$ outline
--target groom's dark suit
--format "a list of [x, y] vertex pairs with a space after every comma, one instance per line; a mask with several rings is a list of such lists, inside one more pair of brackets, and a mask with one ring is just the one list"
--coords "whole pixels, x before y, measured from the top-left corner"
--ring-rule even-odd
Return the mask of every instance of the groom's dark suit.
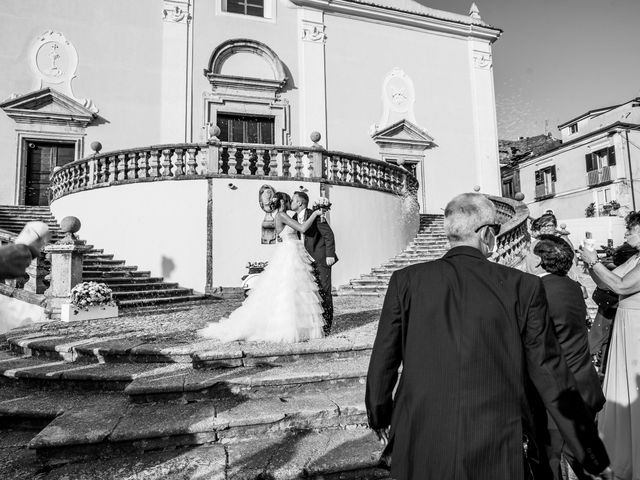
[[[326, 264], [326, 257], [334, 257], [337, 263], [338, 259], [335, 250], [335, 240], [333, 232], [328, 222], [321, 222], [320, 218], [316, 218], [308, 229], [304, 234], [304, 245], [307, 251], [314, 259], [322, 292], [325, 324], [325, 333], [328, 334], [331, 328], [333, 317], [333, 309], [331, 275], [331, 267]], [[307, 220], [311, 213], [310, 209], [304, 209], [301, 222], [297, 213], [293, 215], [293, 219], [302, 223]], [[299, 231], [297, 236], [301, 237]]]
[[[411, 266], [393, 274], [386, 295], [370, 362], [367, 380], [366, 403], [370, 427], [377, 429], [391, 425], [392, 462], [391, 476], [397, 480], [522, 480], [525, 476], [523, 465], [523, 425], [531, 432], [529, 403], [524, 389], [532, 381], [576, 455], [592, 471], [599, 473], [608, 465], [608, 458], [582, 402], [573, 388], [574, 380], [562, 356], [548, 317], [544, 288], [539, 278], [489, 261], [475, 248], [462, 246], [453, 248], [440, 260]], [[574, 423], [560, 413], [568, 404], [559, 399], [566, 399], [578, 420]], [[404, 369], [393, 401], [392, 396], [401, 362]]]

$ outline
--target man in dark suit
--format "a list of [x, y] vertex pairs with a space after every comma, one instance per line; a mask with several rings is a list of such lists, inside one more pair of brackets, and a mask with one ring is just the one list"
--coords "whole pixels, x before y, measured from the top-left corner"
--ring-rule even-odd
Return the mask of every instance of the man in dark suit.
[[[305, 248], [314, 260], [320, 286], [320, 292], [323, 300], [324, 318], [325, 323], [324, 330], [325, 335], [330, 334], [333, 318], [333, 307], [331, 277], [331, 269], [338, 259], [336, 255], [334, 234], [329, 224], [321, 218], [317, 218], [303, 235]], [[305, 222], [312, 211], [308, 209], [309, 197], [304, 191], [294, 192], [290, 208], [296, 212], [293, 219], [301, 223]]]
[[[540, 265], [545, 273], [541, 275], [547, 298], [549, 315], [564, 357], [576, 381], [576, 386], [590, 413], [593, 421], [597, 412], [601, 410], [605, 402], [605, 397], [595, 368], [591, 361], [586, 324], [586, 307], [580, 285], [566, 276], [573, 264], [574, 254], [573, 249], [562, 239], [554, 235], [540, 235], [533, 253], [540, 258]], [[553, 419], [549, 417], [548, 426], [550, 443], [546, 446], [548, 459], [555, 480], [562, 480], [560, 464], [562, 452], [566, 456], [570, 465], [579, 480], [587, 480], [591, 477], [584, 472], [572, 453], [565, 446], [564, 441]]]
[[[607, 470], [609, 460], [583, 403], [573, 388], [574, 380], [562, 356], [548, 317], [544, 288], [539, 278], [486, 260], [495, 247], [497, 231], [495, 206], [481, 194], [463, 194], [454, 198], [445, 208], [445, 231], [452, 247], [442, 259], [408, 267], [392, 275], [384, 303], [367, 375], [366, 404], [369, 423], [382, 441], [391, 445], [391, 476], [397, 480], [523, 480], [530, 467], [542, 463], [537, 453], [545, 454], [537, 446], [526, 389], [533, 385], [556, 421], [569, 446], [588, 471], [597, 474]], [[402, 367], [401, 378], [393, 399], [400, 363]]]

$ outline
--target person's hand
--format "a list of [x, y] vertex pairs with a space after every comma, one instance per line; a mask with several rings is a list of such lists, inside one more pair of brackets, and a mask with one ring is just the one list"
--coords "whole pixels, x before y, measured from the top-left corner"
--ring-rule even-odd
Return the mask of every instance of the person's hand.
[[373, 429], [376, 434], [380, 442], [383, 446], [387, 446], [389, 442], [389, 437], [390, 429], [391, 428], [387, 427], [386, 428], [378, 429]]
[[580, 247], [579, 250], [579, 254], [583, 262], [587, 264], [592, 263], [598, 260], [597, 252], [595, 250], [591, 250]]
[[335, 264], [336, 260], [335, 261], [335, 257], [326, 257], [326, 262], [327, 266], [331, 267], [331, 266]]
[[18, 244], [17, 244], [0, 247], [0, 278], [7, 279], [21, 278], [25, 276], [27, 267], [30, 265], [33, 257], [29, 248], [28, 245]]

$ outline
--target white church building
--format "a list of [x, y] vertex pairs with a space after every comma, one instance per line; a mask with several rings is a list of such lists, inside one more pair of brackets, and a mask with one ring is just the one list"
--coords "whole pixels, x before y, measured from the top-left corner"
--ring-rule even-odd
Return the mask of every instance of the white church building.
[[[174, 263], [173, 279], [201, 291], [206, 284], [231, 285], [248, 262], [266, 257], [266, 245], [243, 243], [265, 216], [256, 204], [260, 186], [268, 182], [277, 188], [307, 189], [312, 199], [331, 193], [331, 220], [340, 250], [352, 252], [335, 267], [334, 283], [339, 284], [364, 272], [402, 250], [415, 233], [417, 217], [406, 223], [397, 195], [407, 183], [405, 171], [419, 181], [418, 198], [421, 213], [440, 213], [453, 194], [479, 188], [482, 193], [501, 194], [491, 46], [503, 32], [485, 22], [474, 3], [467, 15], [428, 8], [426, 1], [404, 0], [71, 0], [60, 1], [4, 0], [0, 13], [2, 45], [0, 87], [0, 205], [50, 205], [56, 217], [72, 214], [81, 218], [85, 238], [99, 237], [105, 248], [154, 272], [167, 257]], [[160, 253], [124, 241], [123, 235], [162, 236], [168, 246]], [[214, 229], [234, 226], [234, 236], [229, 239]], [[230, 250], [243, 253], [230, 258], [218, 254]], [[164, 221], [172, 227], [153, 230]], [[200, 181], [155, 181], [192, 178]], [[360, 239], [373, 239], [365, 247]], [[380, 225], [392, 226], [384, 233]]]

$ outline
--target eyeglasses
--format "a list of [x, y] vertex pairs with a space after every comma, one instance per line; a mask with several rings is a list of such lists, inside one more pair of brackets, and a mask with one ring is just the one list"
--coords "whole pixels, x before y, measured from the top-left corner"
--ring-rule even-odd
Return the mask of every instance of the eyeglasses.
[[489, 227], [493, 232], [496, 237], [499, 233], [501, 228], [501, 224], [495, 223], [487, 223], [489, 224], [484, 224], [478, 227], [475, 231], [476, 233], [480, 231], [483, 227]]

